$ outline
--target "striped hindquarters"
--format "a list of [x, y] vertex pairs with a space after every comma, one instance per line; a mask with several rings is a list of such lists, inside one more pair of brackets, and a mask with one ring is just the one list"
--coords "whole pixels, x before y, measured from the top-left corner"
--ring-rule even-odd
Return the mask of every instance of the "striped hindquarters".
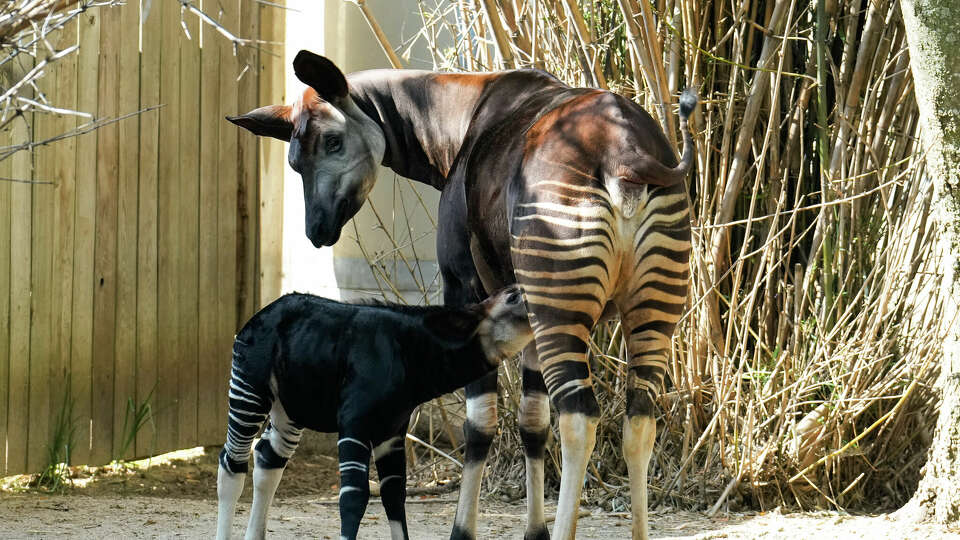
[[614, 301], [623, 317], [630, 355], [628, 389], [645, 390], [647, 405], [658, 392], [665, 372], [670, 339], [682, 313], [687, 294], [690, 242], [689, 208], [683, 185], [668, 187], [630, 186], [618, 195], [618, 204], [628, 203], [631, 209], [629, 217], [612, 202], [608, 191], [599, 185], [543, 181], [533, 185], [536, 200], [518, 205], [513, 222], [511, 251], [516, 278], [524, 290], [535, 336], [539, 363], [551, 399], [560, 412], [596, 413], [589, 367], [586, 358], [591, 331], [609, 301]]

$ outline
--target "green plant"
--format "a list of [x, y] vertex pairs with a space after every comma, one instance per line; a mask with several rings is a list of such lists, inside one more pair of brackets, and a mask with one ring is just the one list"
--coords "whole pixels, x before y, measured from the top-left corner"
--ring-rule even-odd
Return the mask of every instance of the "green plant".
[[47, 447], [47, 464], [37, 478], [36, 486], [54, 492], [62, 491], [69, 484], [69, 469], [70, 457], [73, 446], [76, 429], [73, 414], [75, 402], [68, 382], [65, 394], [55, 421], [52, 440]]
[[132, 397], [128, 397], [122, 432], [123, 436], [116, 457], [121, 460], [127, 455], [142, 428], [148, 423], [153, 423], [153, 410], [150, 402], [156, 389], [156, 383], [149, 393], [140, 403], [136, 403]]

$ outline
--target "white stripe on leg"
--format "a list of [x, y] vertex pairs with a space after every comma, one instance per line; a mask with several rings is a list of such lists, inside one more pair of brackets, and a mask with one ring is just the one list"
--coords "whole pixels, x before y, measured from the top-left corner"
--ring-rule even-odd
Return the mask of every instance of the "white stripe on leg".
[[[544, 463], [543, 454], [544, 448], [540, 447], [539, 452], [539, 457], [532, 457], [528, 454], [525, 461], [526, 469], [527, 518], [526, 535], [532, 535], [541, 530], [545, 530], [544, 507]], [[545, 432], [549, 428], [550, 418], [549, 402], [547, 395], [539, 392], [532, 392], [523, 396], [521, 403], [520, 419], [519, 423], [521, 429], [533, 433]], [[529, 452], [534, 449], [525, 449]]]

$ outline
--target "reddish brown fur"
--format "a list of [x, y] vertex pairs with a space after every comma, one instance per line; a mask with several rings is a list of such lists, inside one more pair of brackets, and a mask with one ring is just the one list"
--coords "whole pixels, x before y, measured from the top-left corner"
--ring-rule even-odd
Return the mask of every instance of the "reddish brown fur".
[[551, 160], [571, 166], [577, 165], [578, 170], [588, 176], [598, 172], [605, 178], [615, 177], [627, 182], [657, 185], [672, 185], [682, 180], [682, 176], [663, 174], [666, 168], [664, 161], [675, 161], [674, 155], [654, 156], [648, 152], [650, 146], [637, 138], [637, 123], [631, 118], [633, 111], [624, 109], [620, 96], [597, 90], [572, 99], [543, 115], [529, 131], [525, 143], [524, 152], [525, 156], [548, 155]]

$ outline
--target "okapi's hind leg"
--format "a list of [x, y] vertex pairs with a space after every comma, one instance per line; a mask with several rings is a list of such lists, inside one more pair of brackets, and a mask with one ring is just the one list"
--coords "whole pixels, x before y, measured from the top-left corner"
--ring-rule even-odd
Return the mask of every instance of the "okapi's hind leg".
[[519, 419], [519, 429], [525, 452], [527, 512], [527, 520], [524, 540], [549, 540], [549, 535], [544, 516], [544, 466], [545, 446], [550, 424], [550, 409], [547, 391], [539, 365], [535, 343], [531, 342], [522, 352], [522, 372], [521, 376], [522, 392]]
[[[632, 317], [628, 315], [623, 318], [623, 331], [627, 339], [627, 347], [629, 355], [627, 378], [626, 412], [623, 425], [623, 453], [627, 466], [631, 485], [632, 537], [636, 540], [648, 540], [648, 469], [656, 438], [655, 399], [662, 385], [667, 358], [670, 353], [670, 340], [675, 322], [647, 318], [645, 323], [636, 323], [636, 309]], [[682, 309], [682, 302], [678, 307]]]
[[634, 255], [627, 292], [616, 299], [621, 315], [623, 334], [626, 340], [628, 353], [626, 412], [623, 429], [623, 451], [630, 478], [633, 527], [633, 538], [646, 540], [648, 536], [648, 515], [647, 474], [656, 436], [655, 401], [662, 387], [671, 351], [671, 340], [684, 309], [688, 289], [690, 237], [689, 218], [684, 193], [677, 188], [651, 201], [646, 213], [637, 217], [638, 227], [634, 239]]
[[286, 414], [279, 401], [275, 401], [270, 414], [270, 421], [254, 450], [255, 464], [253, 478], [254, 485], [253, 498], [246, 535], [247, 540], [264, 538], [266, 532], [267, 514], [287, 463], [299, 444], [303, 429], [295, 424]]
[[554, 308], [544, 304], [552, 294], [545, 291], [534, 293], [525, 288], [542, 375], [552, 404], [558, 412], [562, 459], [561, 484], [555, 523], [552, 536], [556, 540], [571, 540], [575, 539], [580, 498], [588, 461], [596, 443], [596, 431], [600, 413], [586, 356], [588, 348], [589, 332], [600, 315], [600, 303], [591, 301], [580, 303], [566, 303], [572, 310]]
[[248, 466], [250, 452], [254, 439], [267, 419], [272, 406], [271, 401], [247, 382], [242, 368], [238, 367], [237, 359], [244, 353], [245, 344], [238, 339], [234, 346], [234, 363], [232, 368], [230, 384], [227, 438], [218, 460], [217, 494], [218, 498], [217, 540], [230, 540], [232, 533], [232, 526], [237, 503], [242, 493]]

